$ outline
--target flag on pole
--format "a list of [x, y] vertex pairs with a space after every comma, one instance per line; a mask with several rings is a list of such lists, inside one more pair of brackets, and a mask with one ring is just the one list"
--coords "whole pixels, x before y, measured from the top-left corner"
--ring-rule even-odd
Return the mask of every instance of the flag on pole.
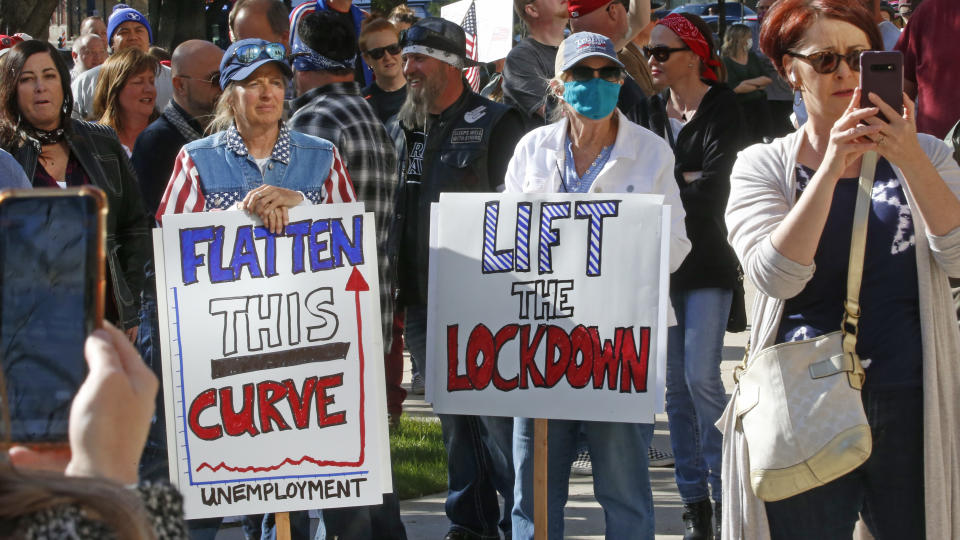
[[[477, 21], [475, 0], [473, 0], [461, 24], [466, 36], [466, 57], [476, 61], [479, 57], [479, 53], [477, 43]], [[471, 67], [465, 70], [465, 76], [467, 80], [474, 92], [479, 92], [479, 67]]]

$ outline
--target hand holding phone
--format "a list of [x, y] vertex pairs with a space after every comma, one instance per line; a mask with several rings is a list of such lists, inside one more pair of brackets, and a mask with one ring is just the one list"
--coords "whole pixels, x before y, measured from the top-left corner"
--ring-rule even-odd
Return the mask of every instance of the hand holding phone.
[[66, 452], [70, 403], [86, 375], [86, 366], [83, 360], [84, 339], [102, 323], [104, 307], [104, 276], [106, 199], [103, 191], [91, 186], [66, 189], [32, 189], [0, 191], [0, 369], [0, 450], [10, 443], [53, 451]]
[[152, 370], [145, 364], [125, 334], [108, 323], [104, 323], [104, 328], [95, 331], [86, 341], [85, 352], [89, 374], [78, 392], [71, 408], [69, 429], [72, 458], [66, 470], [67, 475], [108, 478], [122, 484], [137, 483], [139, 460], [146, 442], [151, 419], [154, 413], [158, 381]]
[[22, 446], [13, 446], [9, 452], [11, 463], [18, 468], [65, 473], [71, 476], [99, 477], [125, 484], [136, 483], [138, 465], [147, 437], [150, 421], [154, 411], [158, 380], [142, 360], [125, 335], [109, 323], [105, 323], [104, 328], [96, 331], [86, 339], [85, 354], [89, 372], [73, 401], [70, 411], [70, 453], [38, 451]]

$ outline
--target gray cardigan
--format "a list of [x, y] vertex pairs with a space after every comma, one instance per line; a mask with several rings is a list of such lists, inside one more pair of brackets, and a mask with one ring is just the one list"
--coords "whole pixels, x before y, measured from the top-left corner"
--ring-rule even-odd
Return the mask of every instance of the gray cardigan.
[[[923, 347], [924, 429], [924, 456], [926, 532], [928, 538], [960, 538], [960, 369], [956, 366], [960, 353], [960, 337], [947, 276], [960, 276], [960, 227], [943, 236], [930, 235], [901, 171], [894, 167], [908, 200], [914, 219]], [[773, 246], [769, 237], [795, 203], [797, 185], [795, 171], [803, 131], [798, 131], [766, 145], [755, 145], [741, 152], [731, 175], [731, 192], [726, 212], [729, 240], [743, 265], [745, 275], [758, 289], [752, 312], [751, 342], [754, 352], [773, 344], [785, 301], [799, 293], [813, 275], [816, 267], [798, 263], [783, 256]], [[737, 395], [736, 390], [717, 426], [724, 432], [723, 481], [723, 539], [763, 540], [770, 537], [763, 503], [755, 497], [750, 486], [748, 452], [736, 419]], [[954, 194], [960, 196], [960, 168], [943, 142], [929, 135], [919, 134], [920, 145]]]

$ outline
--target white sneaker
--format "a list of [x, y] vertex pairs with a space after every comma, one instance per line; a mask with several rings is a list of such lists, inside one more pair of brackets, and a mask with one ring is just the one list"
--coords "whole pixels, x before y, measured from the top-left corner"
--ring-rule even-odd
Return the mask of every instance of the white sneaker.
[[411, 389], [410, 393], [416, 395], [424, 395], [425, 390], [425, 386], [423, 377], [419, 374], [415, 374], [412, 379], [411, 384]]
[[577, 475], [588, 476], [592, 476], [592, 463], [589, 451], [585, 450], [578, 453], [576, 458], [571, 466], [571, 474]]

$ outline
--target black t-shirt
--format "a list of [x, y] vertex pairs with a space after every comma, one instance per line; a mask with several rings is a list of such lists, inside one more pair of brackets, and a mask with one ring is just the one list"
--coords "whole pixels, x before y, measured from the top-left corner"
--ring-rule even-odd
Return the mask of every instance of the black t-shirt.
[[406, 98], [407, 90], [406, 85], [397, 90], [390, 92], [385, 91], [375, 83], [373, 83], [362, 90], [362, 94], [374, 110], [378, 118], [384, 123], [391, 117], [399, 112]]
[[[922, 383], [922, 345], [918, 278], [914, 221], [903, 187], [888, 161], [882, 157], [878, 162], [872, 190], [872, 202], [868, 221], [860, 301], [862, 312], [856, 349], [865, 362], [867, 387], [920, 387]], [[858, 177], [840, 179], [835, 188], [828, 215], [814, 259], [816, 271], [800, 293], [786, 301], [777, 336], [778, 343], [809, 339], [840, 329], [846, 289], [853, 218], [858, 189]], [[816, 172], [799, 165], [797, 171], [798, 198]]]
[[547, 99], [548, 81], [554, 74], [554, 66], [558, 48], [541, 43], [528, 36], [515, 46], [506, 57], [503, 73], [503, 99], [505, 104], [515, 107], [523, 113], [528, 130], [546, 124], [544, 115], [539, 111], [546, 103], [546, 118], [550, 117], [550, 112], [555, 104], [553, 99]]
[[[404, 220], [403, 245], [415, 245], [416, 240], [419, 236], [419, 228], [420, 220], [416, 217], [418, 213], [423, 167], [423, 163], [426, 140], [424, 131], [408, 131], [406, 140], [407, 164], [405, 185], [406, 195], [404, 199], [406, 203], [405, 208], [399, 209], [408, 217]], [[419, 287], [420, 280], [416, 278], [414, 269], [418, 267], [416, 261], [419, 252], [414, 249], [401, 249], [399, 253], [398, 276], [402, 285], [400, 302], [405, 305], [419, 303], [419, 298], [426, 298], [426, 291], [421, 291]]]

